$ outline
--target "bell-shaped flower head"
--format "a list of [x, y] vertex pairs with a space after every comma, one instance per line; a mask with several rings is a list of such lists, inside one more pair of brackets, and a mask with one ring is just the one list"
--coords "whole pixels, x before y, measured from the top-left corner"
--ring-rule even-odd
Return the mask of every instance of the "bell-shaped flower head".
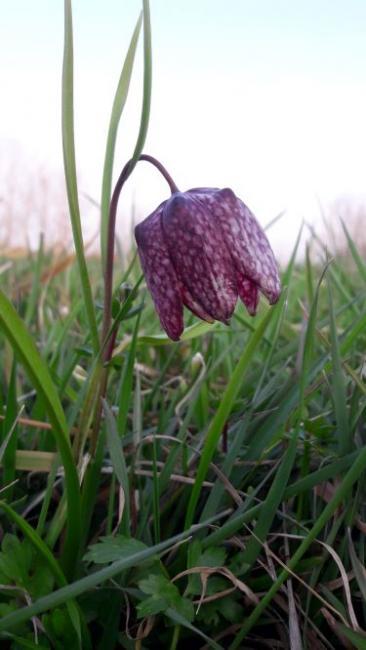
[[254, 216], [244, 203], [230, 189], [198, 188], [183, 192], [176, 191], [149, 216], [135, 228], [135, 235], [143, 271], [163, 328], [171, 339], [178, 341], [184, 329], [183, 318], [183, 304], [200, 318], [209, 322], [216, 320], [228, 323], [233, 312], [239, 295], [251, 316], [256, 314], [260, 292], [273, 304], [278, 300], [281, 288], [277, 265], [266, 235]]

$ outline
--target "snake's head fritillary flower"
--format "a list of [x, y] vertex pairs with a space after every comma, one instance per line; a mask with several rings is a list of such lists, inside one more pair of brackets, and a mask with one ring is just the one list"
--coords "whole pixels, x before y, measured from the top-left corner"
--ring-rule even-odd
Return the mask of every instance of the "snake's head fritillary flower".
[[143, 271], [163, 328], [171, 339], [178, 341], [184, 329], [183, 318], [183, 304], [200, 318], [209, 322], [216, 320], [228, 323], [239, 296], [252, 316], [256, 314], [260, 291], [273, 305], [280, 296], [280, 281], [276, 262], [266, 235], [249, 209], [230, 189], [197, 188], [184, 192], [175, 192], [134, 230]]

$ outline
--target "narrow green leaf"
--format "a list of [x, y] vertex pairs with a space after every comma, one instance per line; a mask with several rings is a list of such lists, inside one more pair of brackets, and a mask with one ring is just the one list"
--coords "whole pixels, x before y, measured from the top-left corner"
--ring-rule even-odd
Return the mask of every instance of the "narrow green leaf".
[[289, 445], [276, 473], [275, 477], [270, 488], [265, 500], [262, 504], [259, 517], [253, 531], [253, 535], [250, 539], [243, 553], [242, 560], [247, 566], [247, 570], [253, 565], [259, 554], [262, 548], [261, 542], [264, 542], [273, 522], [282, 499], [296, 457], [297, 446], [299, 430], [297, 428], [292, 434]]
[[306, 247], [305, 269], [306, 275], [306, 281], [308, 300], [308, 304], [312, 304], [314, 297], [314, 285], [313, 270], [311, 262], [310, 250], [310, 246], [308, 244]]
[[[358, 452], [354, 452], [345, 457], [327, 465], [303, 478], [287, 486], [282, 498], [286, 501], [304, 492], [308, 492], [318, 485], [337, 475], [341, 474], [350, 467], [357, 457]], [[242, 527], [244, 523], [247, 523], [259, 516], [264, 502], [262, 502], [254, 506], [244, 512], [234, 515], [217, 530], [206, 537], [202, 542], [205, 548], [211, 545], [218, 544], [234, 534]]]
[[210, 648], [214, 648], [214, 650], [224, 650], [223, 646], [222, 646], [202, 632], [199, 628], [193, 625], [186, 618], [182, 616], [179, 612], [172, 608], [168, 608], [165, 613], [171, 620], [180, 625], [190, 630], [203, 639]]
[[303, 224], [301, 224], [295, 243], [294, 247], [292, 251], [291, 256], [285, 271], [282, 277], [282, 286], [288, 287], [293, 280], [293, 274], [299, 246], [301, 240], [303, 229]]
[[41, 233], [39, 242], [39, 246], [33, 272], [31, 292], [27, 303], [27, 307], [25, 317], [25, 322], [27, 326], [29, 326], [36, 313], [41, 285], [41, 275], [42, 267], [44, 259], [44, 238], [43, 233]]
[[128, 534], [130, 529], [130, 504], [129, 483], [127, 470], [121, 442], [121, 438], [117, 430], [115, 418], [107, 402], [103, 398], [103, 405], [106, 422], [106, 432], [108, 449], [113, 468], [119, 483], [124, 493], [124, 507], [123, 518], [124, 524], [123, 528], [124, 532]]
[[133, 335], [126, 357], [120, 384], [118, 404], [117, 429], [121, 438], [126, 434], [126, 427], [131, 398], [133, 391], [133, 376], [137, 342], [138, 338], [138, 332], [141, 313], [139, 313], [136, 319]]
[[32, 338], [28, 332], [13, 306], [0, 290], [0, 327], [11, 344], [16, 355], [22, 363], [37, 391], [42, 395], [52, 427], [52, 432], [55, 437], [65, 471], [65, 485], [67, 498], [68, 518], [67, 536], [65, 542], [63, 556], [65, 571], [67, 575], [71, 575], [75, 564], [75, 549], [79, 545], [81, 529], [80, 510], [80, 497], [78, 477], [71, 450], [66, 421], [62, 407], [48, 370], [37, 349]]
[[203, 481], [204, 481], [208, 471], [210, 463], [216, 450], [217, 444], [225, 423], [230, 414], [235, 399], [241, 387], [244, 375], [250, 365], [253, 356], [261, 340], [268, 325], [276, 311], [276, 308], [269, 309], [260, 322], [256, 330], [252, 335], [237, 364], [223, 395], [215, 415], [208, 429], [199, 465], [197, 470], [196, 477], [188, 505], [185, 523], [186, 528], [192, 524]]
[[360, 275], [364, 282], [366, 282], [366, 266], [356, 246], [356, 245], [351, 237], [346, 225], [341, 218], [341, 223], [346, 236], [348, 245], [352, 256]]
[[12, 647], [24, 648], [28, 650], [49, 650], [49, 645], [45, 646], [38, 643], [34, 643], [27, 639], [21, 637], [17, 635], [4, 632], [0, 636], [0, 638], [14, 641], [17, 645]]
[[130, 172], [131, 173], [143, 149], [145, 142], [149, 123], [151, 100], [152, 76], [152, 57], [151, 34], [150, 11], [149, 0], [142, 0], [143, 4], [143, 23], [144, 45], [144, 66], [143, 89], [143, 95], [142, 108], [139, 131], [131, 163]]
[[85, 256], [80, 214], [76, 169], [74, 137], [73, 77], [73, 41], [71, 0], [64, 0], [65, 23], [63, 68], [62, 77], [62, 134], [65, 178], [73, 236], [79, 270], [81, 286], [94, 352], [97, 353], [99, 348], [99, 341], [97, 324], [91, 288]]
[[[264, 351], [264, 357], [263, 368], [254, 393], [251, 408], [251, 413], [256, 407], [256, 402], [267, 373], [269, 371], [271, 360], [273, 356], [274, 349], [278, 339], [285, 314], [288, 291], [284, 290], [272, 321], [271, 325], [272, 333], [269, 349]], [[243, 422], [240, 433], [236, 434], [224, 461], [222, 468], [224, 475], [229, 477], [234, 463], [242, 447], [247, 427]], [[201, 515], [201, 519], [211, 516], [217, 509], [224, 492], [224, 484], [217, 478], [214, 488], [210, 492]], [[287, 274], [287, 283], [288, 287], [291, 280], [291, 274]], [[296, 246], [292, 259], [294, 261], [297, 249]], [[250, 420], [250, 413], [247, 413], [248, 421]]]
[[119, 123], [127, 99], [139, 36], [142, 22], [142, 14], [140, 14], [126, 55], [118, 84], [113, 103], [108, 132], [104, 162], [101, 203], [101, 248], [103, 267], [105, 269], [105, 261], [109, 212], [109, 207], [111, 196], [112, 181], [114, 157], [115, 147]]
[[339, 445], [339, 453], [342, 456], [352, 451], [352, 437], [350, 434], [347, 409], [347, 401], [345, 379], [341, 359], [335, 319], [331, 286], [328, 280], [328, 297], [329, 307], [330, 329], [331, 340], [333, 387], [333, 400], [337, 426]]
[[[17, 373], [17, 366], [15, 358], [13, 361], [9, 383], [6, 408], [6, 414], [4, 424], [4, 430], [6, 434], [6, 443], [5, 447], [1, 446], [0, 462], [2, 462], [4, 467], [3, 474], [3, 485], [11, 484], [15, 478], [17, 439], [17, 433], [18, 427], [16, 423], [18, 415], [17, 392], [17, 383], [16, 379]], [[13, 487], [10, 487], [6, 497], [12, 501]]]
[[[198, 337], [200, 337], [207, 333], [215, 331], [219, 325], [219, 323], [210, 324], [205, 322], [198, 322], [188, 327], [184, 331], [181, 337], [180, 341], [188, 341]], [[149, 335], [142, 335], [138, 337], [138, 345], [146, 345], [159, 346], [170, 345], [173, 343], [166, 334]]]
[[349, 549], [351, 562], [355, 577], [360, 590], [364, 601], [366, 602], [366, 570], [364, 564], [360, 560], [357, 555], [353, 543], [350, 529], [348, 529], [348, 547]]
[[354, 452], [347, 455], [326, 465], [293, 483], [287, 487], [284, 495], [287, 500], [303, 492], [310, 492], [315, 486], [320, 484], [335, 476], [343, 474], [345, 470], [349, 469], [349, 468], [355, 460], [359, 452]]
[[52, 461], [47, 481], [47, 485], [43, 497], [41, 510], [39, 514], [38, 519], [37, 527], [36, 531], [40, 537], [42, 537], [46, 522], [47, 515], [49, 507], [51, 503], [52, 496], [54, 488], [54, 483], [56, 478], [57, 472], [59, 465], [59, 458], [56, 454]]
[[340, 635], [344, 636], [352, 645], [352, 646], [358, 650], [366, 650], [366, 634], [362, 631], [356, 631], [348, 627], [343, 624], [336, 622], [335, 626]]
[[307, 324], [303, 350], [299, 381], [300, 390], [299, 403], [299, 417], [301, 421], [304, 418], [305, 394], [306, 387], [308, 383], [315, 345], [316, 322], [320, 290], [322, 282], [329, 265], [329, 262], [323, 270], [319, 279], [310, 311]]

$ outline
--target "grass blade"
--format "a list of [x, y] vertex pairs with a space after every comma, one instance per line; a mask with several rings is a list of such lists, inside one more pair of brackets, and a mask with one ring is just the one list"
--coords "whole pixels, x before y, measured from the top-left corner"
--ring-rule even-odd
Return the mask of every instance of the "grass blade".
[[127, 469], [121, 443], [121, 438], [118, 433], [114, 416], [107, 402], [103, 399], [103, 405], [106, 422], [106, 432], [108, 449], [113, 468], [119, 483], [124, 493], [124, 500], [125, 502], [123, 514], [123, 532], [129, 536], [130, 530], [130, 506], [129, 485]]
[[341, 359], [335, 319], [332, 292], [330, 282], [328, 279], [328, 296], [330, 324], [331, 345], [332, 357], [333, 391], [333, 398], [335, 414], [338, 432], [339, 451], [341, 457], [352, 451], [352, 437], [350, 434], [347, 409], [347, 402], [345, 380]]
[[268, 325], [276, 311], [276, 307], [267, 311], [255, 331], [251, 336], [248, 343], [237, 364], [220, 403], [213, 420], [207, 431], [205, 443], [197, 471], [195, 483], [193, 488], [188, 506], [185, 524], [187, 529], [192, 524], [203, 481], [204, 481], [225, 423], [231, 411], [235, 399], [242, 383], [243, 377], [251, 362], [253, 356], [261, 340]]
[[[15, 478], [17, 439], [18, 439], [17, 430], [18, 407], [17, 400], [17, 366], [14, 358], [12, 366], [9, 382], [6, 409], [6, 414], [4, 422], [4, 432], [5, 432], [3, 444], [1, 445], [0, 460], [3, 464], [3, 485], [12, 484]], [[12, 500], [13, 491], [13, 487], [9, 487], [7, 494], [7, 499]]]
[[173, 621], [177, 624], [188, 629], [192, 631], [198, 636], [199, 636], [206, 641], [206, 646], [213, 648], [216, 650], [224, 650], [223, 646], [222, 646], [206, 635], [198, 628], [194, 626], [178, 612], [171, 608], [166, 609], [166, 615]]
[[66, 574], [71, 576], [76, 562], [75, 550], [79, 545], [81, 528], [80, 511], [80, 497], [78, 477], [71, 450], [66, 422], [63, 410], [47, 367], [41, 357], [32, 338], [28, 332], [13, 306], [0, 290], [0, 327], [11, 344], [16, 355], [20, 360], [25, 368], [34, 386], [44, 400], [50, 421], [53, 426], [53, 431], [65, 471], [65, 486], [67, 497], [68, 519], [67, 535], [63, 552], [63, 561]]
[[298, 429], [292, 433], [289, 446], [277, 471], [267, 496], [261, 507], [260, 513], [251, 538], [248, 543], [242, 557], [244, 563], [247, 564], [247, 571], [252, 566], [259, 554], [262, 548], [261, 542], [264, 542], [271, 527], [272, 523], [282, 499], [296, 456], [298, 437], [299, 431]]
[[151, 34], [150, 11], [149, 0], [143, 0], [143, 22], [144, 44], [144, 66], [143, 89], [143, 95], [142, 108], [139, 131], [131, 163], [130, 172], [131, 173], [143, 149], [147, 133], [150, 114], [152, 79], [152, 57]]
[[341, 223], [344, 231], [351, 254], [361, 277], [364, 282], [366, 282], [366, 266], [352, 238], [351, 237], [344, 221], [341, 218]]
[[44, 257], [44, 238], [42, 233], [40, 239], [38, 252], [36, 260], [34, 266], [32, 285], [26, 312], [25, 319], [24, 319], [27, 326], [29, 326], [33, 318], [36, 313], [39, 297], [41, 285], [41, 276], [42, 268]]
[[142, 21], [142, 14], [140, 14], [126, 55], [115, 95], [110, 119], [106, 147], [103, 173], [101, 203], [101, 249], [103, 268], [105, 268], [105, 259], [107, 243], [107, 234], [109, 214], [109, 207], [111, 195], [114, 155], [116, 141], [119, 123], [127, 99], [135, 57]]
[[131, 397], [133, 393], [133, 379], [136, 350], [136, 345], [138, 337], [138, 333], [141, 311], [137, 316], [132, 338], [126, 357], [122, 373], [118, 399], [118, 406], [117, 427], [120, 437], [125, 436], [130, 403], [131, 405]]
[[65, 0], [64, 4], [65, 18], [64, 51], [62, 79], [62, 134], [65, 178], [73, 236], [79, 270], [81, 286], [90, 332], [94, 353], [98, 353], [99, 345], [98, 330], [90, 282], [86, 262], [81, 224], [78, 194], [76, 169], [74, 135], [73, 83], [73, 41], [71, 0]]

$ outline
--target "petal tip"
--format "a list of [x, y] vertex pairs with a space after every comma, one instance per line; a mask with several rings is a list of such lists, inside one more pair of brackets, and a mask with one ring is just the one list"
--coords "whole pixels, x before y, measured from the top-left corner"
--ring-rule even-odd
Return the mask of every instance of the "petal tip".
[[181, 338], [180, 340], [180, 335], [176, 335], [170, 334], [167, 333], [168, 337], [174, 342], [180, 342]]
[[257, 315], [257, 309], [252, 309], [247, 307], [248, 315], [249, 313], [250, 317], [254, 317], [253, 318]]
[[277, 291], [270, 295], [268, 299], [270, 305], [274, 305], [279, 301], [282, 291], [282, 290], [280, 287]]

